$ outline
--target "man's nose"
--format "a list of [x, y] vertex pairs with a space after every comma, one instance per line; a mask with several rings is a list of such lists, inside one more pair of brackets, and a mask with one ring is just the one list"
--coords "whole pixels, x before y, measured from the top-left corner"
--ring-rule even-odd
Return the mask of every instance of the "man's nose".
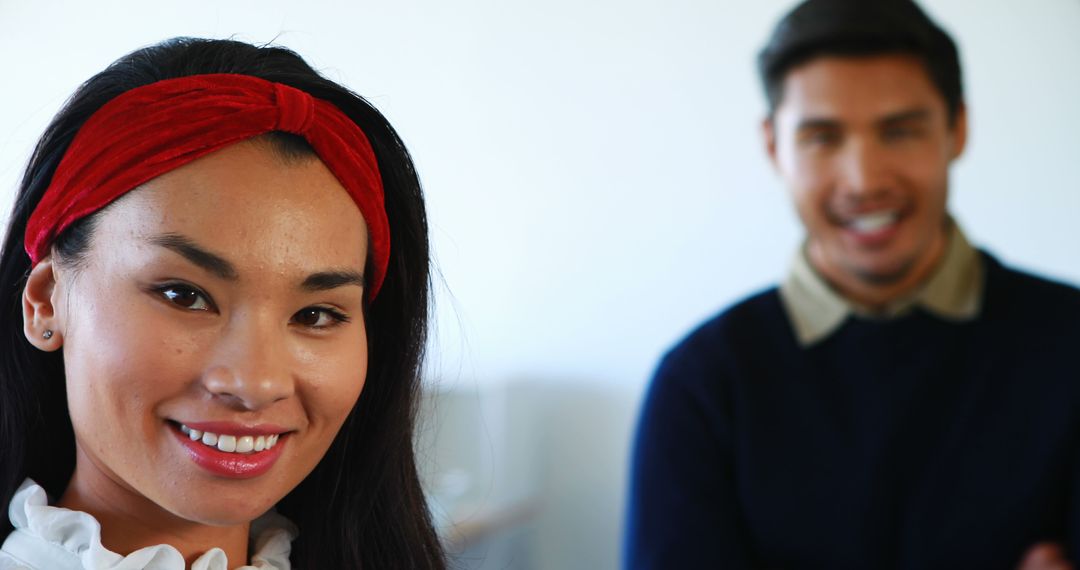
[[839, 176], [840, 190], [846, 195], [860, 199], [871, 197], [887, 190], [887, 157], [880, 145], [872, 141], [857, 139], [853, 139], [846, 144], [842, 152]]
[[215, 357], [204, 371], [202, 381], [206, 390], [235, 408], [254, 411], [265, 408], [278, 401], [292, 397], [295, 389], [294, 373], [287, 341], [288, 329], [287, 324], [276, 322], [271, 316], [254, 313], [233, 316], [218, 344]]

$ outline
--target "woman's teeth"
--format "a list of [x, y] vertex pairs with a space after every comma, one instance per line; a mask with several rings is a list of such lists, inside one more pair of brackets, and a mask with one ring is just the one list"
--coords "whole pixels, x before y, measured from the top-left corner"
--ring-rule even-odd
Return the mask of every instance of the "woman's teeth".
[[894, 211], [882, 211], [855, 217], [849, 224], [849, 227], [859, 233], [869, 233], [881, 230], [895, 223], [898, 219], [898, 214]]
[[205, 445], [212, 447], [224, 452], [237, 453], [247, 453], [258, 452], [270, 449], [275, 446], [279, 438], [279, 434], [267, 436], [239, 436], [224, 434], [217, 434], [193, 429], [181, 423], [179, 429], [193, 441], [200, 441]]

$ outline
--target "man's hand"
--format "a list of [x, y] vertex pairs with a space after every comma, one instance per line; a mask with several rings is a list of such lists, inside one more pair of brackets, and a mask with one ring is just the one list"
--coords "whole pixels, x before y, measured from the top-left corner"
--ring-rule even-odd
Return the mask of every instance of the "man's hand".
[[1073, 570], [1074, 568], [1066, 559], [1062, 547], [1056, 543], [1044, 542], [1035, 545], [1027, 552], [1020, 565], [1017, 570]]

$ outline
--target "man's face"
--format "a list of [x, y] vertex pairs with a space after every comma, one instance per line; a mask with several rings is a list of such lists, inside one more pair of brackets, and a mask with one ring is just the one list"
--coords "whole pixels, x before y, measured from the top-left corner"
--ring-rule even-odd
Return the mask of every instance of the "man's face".
[[859, 57], [819, 57], [791, 70], [784, 79], [783, 96], [772, 119], [765, 123], [765, 135], [771, 160], [791, 192], [798, 213], [807, 230], [810, 261], [824, 276], [842, 287], [888, 287], [927, 275], [944, 249], [949, 164], [962, 152], [967, 128], [963, 108], [951, 124], [945, 101], [918, 60], [901, 54]]

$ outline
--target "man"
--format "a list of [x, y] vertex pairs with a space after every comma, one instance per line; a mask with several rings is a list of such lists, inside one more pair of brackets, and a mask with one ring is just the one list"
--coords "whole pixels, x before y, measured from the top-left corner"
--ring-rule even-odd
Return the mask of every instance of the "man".
[[1080, 547], [1080, 365], [1080, 291], [1012, 270], [970, 245], [946, 210], [949, 166], [964, 150], [968, 128], [955, 43], [913, 3], [905, 0], [808, 0], [781, 20], [759, 60], [771, 112], [764, 123], [765, 148], [789, 190], [807, 234], [784, 283], [735, 305], [695, 330], [662, 360], [646, 399], [636, 441], [626, 551], [627, 567], [635, 569], [757, 568], [900, 569], [967, 568], [1067, 568]]

